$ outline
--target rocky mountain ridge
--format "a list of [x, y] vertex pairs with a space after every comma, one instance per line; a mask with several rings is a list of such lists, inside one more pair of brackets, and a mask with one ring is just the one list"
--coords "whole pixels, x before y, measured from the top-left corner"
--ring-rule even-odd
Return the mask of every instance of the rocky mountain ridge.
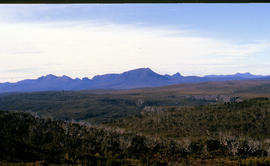
[[255, 79], [266, 80], [270, 80], [270, 76], [253, 75], [249, 73], [239, 73], [232, 75], [207, 75], [203, 77], [195, 76], [183, 76], [179, 73], [171, 75], [162, 75], [157, 73], [153, 71], [149, 68], [141, 68], [132, 70], [118, 74], [111, 74], [99, 75], [95, 76], [91, 79], [87, 78], [87, 77], [80, 79], [79, 78], [73, 79], [65, 75], [60, 77], [51, 74], [34, 79], [27, 79], [13, 83], [0, 83], [0, 93], [13, 92], [24, 92], [47, 91], [60, 91], [64, 90], [66, 91], [81, 90], [104, 89], [129, 89], [149, 87], [156, 87], [176, 84], [187, 83], [195, 83], [215, 81], [242, 80]]

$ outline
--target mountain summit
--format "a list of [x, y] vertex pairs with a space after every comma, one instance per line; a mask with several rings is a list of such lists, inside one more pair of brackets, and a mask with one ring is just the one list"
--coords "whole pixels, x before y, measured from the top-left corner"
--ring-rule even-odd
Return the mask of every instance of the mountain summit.
[[253, 75], [249, 73], [239, 73], [232, 75], [208, 75], [203, 77], [193, 76], [183, 76], [179, 73], [171, 75], [161, 75], [153, 71], [149, 68], [140, 68], [120, 73], [122, 74], [111, 74], [99, 75], [95, 76], [91, 79], [86, 77], [82, 79], [73, 79], [67, 76], [63, 76], [59, 77], [51, 74], [34, 79], [28, 79], [24, 80], [14, 83], [0, 83], [0, 93], [9, 92], [23, 92], [46, 91], [74, 90], [106, 89], [127, 89], [147, 87], [152, 87], [163, 86], [182, 83], [195, 83], [213, 81], [239, 80], [254, 79], [264, 79], [269, 80], [270, 77], [266, 77], [258, 75]]

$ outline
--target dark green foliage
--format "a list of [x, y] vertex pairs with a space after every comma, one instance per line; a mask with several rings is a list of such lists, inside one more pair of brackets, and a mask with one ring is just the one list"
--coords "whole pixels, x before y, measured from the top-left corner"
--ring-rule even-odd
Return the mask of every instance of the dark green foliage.
[[135, 102], [128, 99], [115, 98], [104, 95], [85, 94], [78, 92], [42, 92], [38, 93], [29, 93], [13, 94], [5, 96], [0, 97], [0, 109], [5, 110], [12, 110], [28, 112], [37, 112], [39, 116], [50, 117], [54, 119], [69, 120], [85, 120], [93, 123], [107, 121], [112, 119], [116, 119], [128, 115], [133, 115], [139, 112], [140, 108], [136, 106]]
[[213, 101], [207, 101], [199, 99], [189, 99], [179, 96], [175, 98], [169, 98], [166, 96], [147, 94], [135, 94], [131, 93], [125, 94], [117, 94], [117, 92], [110, 92], [105, 91], [101, 93], [93, 92], [91, 93], [86, 91], [82, 92], [63, 91], [61, 92], [47, 92], [25, 93], [6, 94], [0, 96], [0, 110], [29, 112], [36, 113], [40, 116], [63, 120], [74, 120], [79, 121], [83, 120], [92, 123], [98, 123], [107, 122], [124, 117], [139, 114], [145, 106], [160, 106], [183, 105], [193, 105], [206, 104]]
[[[256, 157], [260, 158], [268, 156], [270, 147], [269, 141], [270, 115], [270, 101], [265, 98], [258, 98], [238, 103], [231, 103], [192, 107], [174, 107], [167, 110], [169, 111], [144, 112], [140, 115], [135, 116], [111, 123], [106, 124], [107, 127], [97, 126], [90, 126], [81, 122], [79, 123], [73, 123], [56, 120], [38, 118], [26, 113], [6, 112], [0, 112], [0, 160], [16, 162], [22, 162], [45, 161], [49, 163], [61, 164], [66, 163], [74, 164], [83, 163], [93, 165], [165, 165], [169, 164], [176, 165], [186, 164], [201, 165], [204, 163], [221, 163], [230, 161], [244, 165], [250, 162], [261, 162], [261, 164], [269, 161], [251, 160], [244, 160], [245, 158]], [[123, 127], [126, 131], [118, 128], [115, 126]], [[218, 161], [212, 161], [213, 158]]]
[[147, 112], [148, 111], [142, 112], [140, 116], [135, 116], [116, 121], [114, 123], [106, 124], [109, 126], [120, 127], [128, 131], [132, 131], [150, 136], [156, 136], [169, 139], [173, 138], [179, 141], [188, 156], [196, 156], [200, 158], [205, 155], [208, 156], [220, 157], [225, 156], [250, 157], [254, 156], [259, 157], [264, 157], [269, 156], [270, 142], [269, 143], [270, 133], [270, 100], [267, 98], [256, 98], [237, 103], [229, 103], [190, 107], [175, 107], [167, 109], [167, 111]]
[[96, 165], [120, 165], [136, 165], [140, 164], [145, 165], [149, 164], [164, 165], [164, 163], [169, 163], [171, 160], [176, 161], [183, 155], [180, 153], [172, 153], [177, 149], [181, 151], [181, 146], [171, 140], [163, 140], [150, 138], [130, 133], [125, 133], [109, 128], [89, 126], [84, 124], [70, 123], [58, 120], [54, 121], [50, 119], [44, 119], [38, 118], [26, 113], [20, 113], [6, 112], [0, 111], [0, 161], [17, 162], [23, 162], [44, 161], [55, 164], [72, 163], [76, 164], [81, 163]]
[[242, 102], [236, 103], [215, 104], [203, 106], [187, 107], [172, 107], [167, 109], [167, 111], [159, 111], [155, 112], [145, 111], [141, 113], [141, 116], [135, 116], [117, 121], [109, 125], [121, 127], [130, 131], [135, 131], [149, 135], [157, 135], [174, 138], [183, 138], [187, 137], [200, 138], [218, 138], [227, 136], [242, 137], [248, 136], [254, 139], [263, 139], [270, 138], [270, 101], [266, 98], [254, 98], [256, 99], [247, 100]]

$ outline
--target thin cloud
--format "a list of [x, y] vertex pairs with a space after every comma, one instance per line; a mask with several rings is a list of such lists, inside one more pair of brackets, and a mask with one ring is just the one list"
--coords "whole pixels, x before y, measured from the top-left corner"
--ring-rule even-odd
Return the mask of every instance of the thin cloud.
[[[60, 22], [26, 23], [0, 23], [0, 43], [1, 47], [0, 52], [0, 71], [14, 71], [1, 74], [6, 77], [0, 77], [0, 82], [7, 81], [14, 81], [18, 80], [23, 76], [26, 78], [31, 78], [50, 73], [60, 75], [68, 75], [72, 77], [90, 77], [99, 74], [110, 73], [114, 72], [119, 73], [131, 69], [141, 67], [149, 67], [158, 72], [163, 73], [170, 73], [180, 72], [186, 75], [193, 74], [223, 74], [225, 68], [228, 73], [242, 71], [244, 68], [237, 68], [237, 64], [242, 64], [247, 65], [250, 57], [259, 56], [266, 53], [270, 46], [270, 41], [252, 41], [243, 43], [215, 38], [190, 35], [192, 30], [158, 27], [147, 27], [109, 23], [88, 21], [76, 21]], [[22, 68], [35, 68], [32, 73], [21, 73], [15, 71]], [[9, 75], [13, 75], [10, 79], [6, 79]], [[207, 66], [208, 63], [217, 64]], [[188, 64], [196, 64], [196, 67]], [[246, 71], [251, 70], [248, 67]], [[49, 64], [58, 64], [56, 65], [48, 65]]]

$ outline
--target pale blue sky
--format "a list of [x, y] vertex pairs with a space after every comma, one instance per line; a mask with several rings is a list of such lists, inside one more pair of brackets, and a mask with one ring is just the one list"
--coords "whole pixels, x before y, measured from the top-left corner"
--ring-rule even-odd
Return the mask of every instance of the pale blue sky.
[[179, 72], [185, 75], [228, 74], [239, 72], [250, 72], [256, 74], [270, 75], [270, 4], [134, 4], [110, 5], [98, 4], [92, 5], [0, 5], [0, 45], [0, 82], [9, 81], [15, 81], [26, 78], [34, 78], [45, 74], [68, 75], [72, 77], [91, 77], [97, 74], [120, 72], [140, 67], [149, 67], [162, 74]]

